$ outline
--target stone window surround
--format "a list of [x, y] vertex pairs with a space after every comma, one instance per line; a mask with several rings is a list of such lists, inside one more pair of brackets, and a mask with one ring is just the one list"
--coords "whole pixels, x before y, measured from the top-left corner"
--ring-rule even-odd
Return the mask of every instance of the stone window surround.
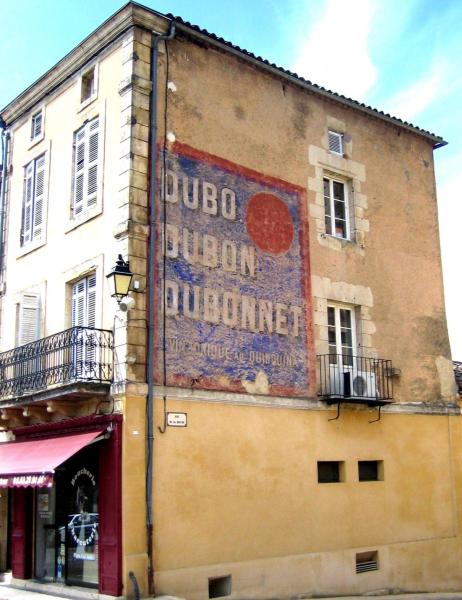
[[357, 351], [359, 355], [374, 358], [378, 358], [378, 350], [373, 344], [373, 338], [376, 328], [371, 318], [371, 310], [373, 306], [373, 299], [371, 289], [364, 286], [350, 284], [346, 282], [334, 281], [328, 278], [314, 275], [312, 279], [313, 301], [313, 321], [315, 332], [315, 355], [329, 354], [328, 336], [327, 309], [328, 304], [343, 305], [347, 308], [354, 308], [355, 312], [356, 336]]
[[[366, 172], [365, 165], [351, 159], [353, 143], [346, 134], [346, 124], [332, 117], [327, 117], [326, 128], [320, 146], [309, 145], [308, 152], [308, 162], [314, 169], [314, 177], [308, 177], [308, 190], [314, 193], [309, 196], [315, 200], [309, 203], [310, 216], [315, 220], [315, 227], [316, 237], [320, 245], [339, 251], [343, 249], [346, 244], [352, 246], [358, 254], [364, 255], [366, 235], [369, 231], [369, 221], [364, 215], [368, 207], [367, 196], [361, 193], [361, 185], [366, 179]], [[349, 241], [326, 233], [325, 222], [323, 178], [337, 179], [346, 183], [350, 197], [349, 208], [351, 212], [350, 223], [351, 230]], [[328, 130], [333, 130], [345, 134], [344, 155], [340, 156], [329, 151]]]

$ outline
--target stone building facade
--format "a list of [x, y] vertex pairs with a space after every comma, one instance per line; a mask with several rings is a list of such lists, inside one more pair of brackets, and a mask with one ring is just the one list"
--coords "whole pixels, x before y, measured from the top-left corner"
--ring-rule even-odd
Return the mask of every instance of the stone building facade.
[[[15, 585], [28, 586], [30, 581], [96, 587], [101, 595], [133, 597], [135, 579], [142, 593], [172, 594], [194, 599], [230, 596], [237, 598], [364, 593], [378, 588], [441, 590], [461, 589], [458, 507], [462, 474], [459, 462], [461, 423], [446, 327], [436, 209], [433, 151], [445, 142], [437, 136], [311, 84], [185, 22], [130, 2], [2, 111], [8, 150], [3, 179], [4, 227], [2, 258], [0, 406], [6, 468], [0, 464], [1, 501], [10, 534], [0, 538], [0, 563], [12, 568]], [[134, 306], [124, 313], [112, 297], [106, 277], [119, 254], [130, 263]], [[34, 468], [18, 455], [36, 455]]]

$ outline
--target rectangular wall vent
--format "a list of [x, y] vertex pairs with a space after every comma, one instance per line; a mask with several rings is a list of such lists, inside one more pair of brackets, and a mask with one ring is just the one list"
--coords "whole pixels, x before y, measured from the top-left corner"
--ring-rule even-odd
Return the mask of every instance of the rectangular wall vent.
[[378, 570], [378, 551], [373, 551], [369, 552], [360, 553], [356, 554], [356, 572], [357, 574], [371, 571]]
[[343, 156], [344, 152], [343, 147], [343, 135], [339, 133], [328, 130], [328, 138], [329, 150], [333, 153], [338, 155]]
[[217, 598], [231, 595], [232, 589], [232, 579], [231, 575], [227, 575], [221, 577], [209, 578], [208, 584], [209, 590], [209, 599], [213, 598]]

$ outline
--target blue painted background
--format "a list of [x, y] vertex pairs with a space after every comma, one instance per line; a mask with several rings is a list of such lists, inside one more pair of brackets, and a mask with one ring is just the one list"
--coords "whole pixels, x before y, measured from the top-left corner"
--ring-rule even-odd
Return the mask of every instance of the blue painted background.
[[[166, 355], [165, 360], [167, 383], [175, 383], [171, 376], [182, 376], [188, 386], [188, 379], [194, 380], [194, 387], [201, 388], [201, 377], [215, 380], [215, 386], [205, 385], [219, 389], [235, 389], [235, 382], [241, 380], [254, 381], [258, 372], [263, 371], [268, 378], [269, 384], [291, 388], [294, 395], [303, 395], [308, 386], [304, 290], [302, 286], [303, 266], [300, 244], [300, 196], [298, 192], [283, 190], [264, 180], [241, 174], [237, 164], [235, 172], [202, 161], [178, 154], [168, 153], [165, 158], [166, 166], [180, 177], [184, 174], [214, 183], [219, 190], [226, 186], [236, 193], [237, 221], [230, 221], [218, 216], [210, 216], [199, 210], [190, 210], [181, 203], [181, 187], [179, 203], [165, 203], [165, 212], [160, 204], [158, 217], [162, 220], [164, 214], [169, 224], [212, 235], [222, 240], [227, 238], [238, 244], [254, 245], [247, 233], [245, 221], [246, 204], [253, 195], [260, 192], [272, 193], [284, 201], [290, 212], [294, 226], [294, 237], [290, 249], [283, 256], [271, 256], [257, 249], [257, 278], [226, 272], [221, 269], [189, 264], [181, 255], [176, 259], [166, 258], [164, 266], [160, 239], [157, 250], [157, 277], [176, 281], [181, 286], [182, 282], [225, 291], [236, 290], [254, 297], [301, 307], [300, 336], [296, 338], [272, 333], [257, 333], [230, 328], [223, 324], [212, 324], [186, 318], [181, 313], [175, 317], [162, 318], [162, 286], [158, 284], [158, 366], [163, 364], [163, 325], [165, 320]], [[251, 351], [291, 355], [294, 366], [266, 364], [250, 364], [249, 359]], [[199, 353], [194, 343], [209, 343], [221, 348], [221, 357], [214, 358]], [[187, 348], [173, 348], [169, 340], [175, 340]], [[225, 349], [229, 350], [228, 359], [223, 354]]]

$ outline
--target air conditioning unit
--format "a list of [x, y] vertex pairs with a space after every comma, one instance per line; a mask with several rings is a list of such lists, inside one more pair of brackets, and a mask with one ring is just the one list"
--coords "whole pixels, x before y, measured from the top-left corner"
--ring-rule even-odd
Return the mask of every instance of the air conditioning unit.
[[330, 364], [329, 367], [329, 383], [328, 396], [344, 396], [344, 377], [343, 368], [341, 369], [339, 364]]
[[375, 373], [369, 372], [353, 372], [349, 371], [344, 373], [345, 377], [345, 393], [347, 393], [346, 387], [349, 387], [349, 394], [351, 397], [370, 398], [376, 398], [379, 396], [376, 383], [376, 377]]

